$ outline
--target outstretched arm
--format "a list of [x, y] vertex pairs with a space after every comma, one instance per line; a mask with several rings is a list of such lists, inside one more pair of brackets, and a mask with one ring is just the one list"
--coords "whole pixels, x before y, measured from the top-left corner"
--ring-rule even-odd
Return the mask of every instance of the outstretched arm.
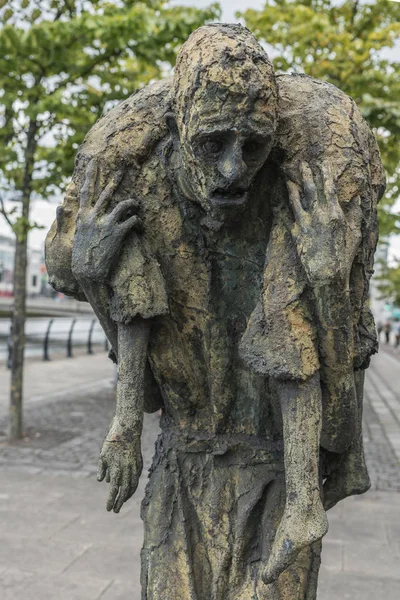
[[280, 574], [292, 564], [301, 550], [313, 544], [326, 534], [328, 527], [327, 518], [321, 500], [319, 461], [321, 426], [322, 420], [321, 391], [319, 373], [303, 382], [277, 379], [274, 383], [274, 390], [281, 406], [283, 430], [286, 496], [285, 509], [278, 527], [263, 576], [264, 582], [268, 584], [276, 580]]
[[109, 431], [103, 444], [100, 455], [98, 473], [98, 482], [104, 479], [111, 484], [106, 507], [108, 511], [119, 512], [124, 502], [128, 500], [136, 490], [142, 469], [141, 440], [143, 417], [144, 393], [144, 375], [150, 326], [148, 321], [138, 317], [130, 325], [118, 324], [118, 339], [119, 355], [116, 412]]
[[359, 198], [355, 197], [348, 202], [345, 214], [338, 200], [331, 172], [327, 165], [321, 165], [313, 172], [307, 162], [298, 166], [301, 184], [288, 173], [287, 186], [291, 205], [295, 219], [291, 232], [296, 244], [298, 253], [315, 297], [315, 309], [318, 322], [318, 335], [321, 365], [322, 394], [324, 418], [321, 443], [326, 449], [336, 452], [344, 452], [353, 440], [357, 427], [357, 404], [354, 380], [354, 341], [353, 322], [349, 286], [351, 269], [361, 241], [361, 228], [362, 214]]
[[109, 210], [110, 203], [121, 181], [123, 173], [115, 173], [102, 192], [96, 197], [96, 182], [100, 176], [100, 165], [93, 159], [89, 164], [86, 173], [85, 182], [80, 193], [80, 206], [77, 217], [72, 257], [72, 272], [99, 318], [114, 349], [118, 354], [118, 374], [116, 412], [109, 431], [103, 444], [99, 460], [98, 481], [105, 479], [111, 484], [106, 509], [119, 512], [124, 502], [131, 497], [137, 487], [142, 468], [141, 440], [144, 397], [144, 378], [149, 330], [149, 322], [137, 316], [130, 324], [114, 323], [109, 315], [110, 290], [108, 282], [111, 273], [119, 258], [126, 235], [139, 224], [138, 218], [133, 213], [137, 207], [137, 201], [131, 199], [119, 202], [113, 210]]

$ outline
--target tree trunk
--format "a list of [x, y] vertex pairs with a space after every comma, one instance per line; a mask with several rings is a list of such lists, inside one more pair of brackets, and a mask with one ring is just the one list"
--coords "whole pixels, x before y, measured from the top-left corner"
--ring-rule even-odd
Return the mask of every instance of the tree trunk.
[[10, 440], [20, 439], [23, 434], [23, 379], [26, 311], [26, 282], [27, 260], [27, 241], [29, 229], [29, 213], [32, 188], [32, 177], [36, 144], [35, 136], [37, 129], [36, 121], [31, 121], [29, 126], [27, 144], [25, 156], [25, 169], [22, 190], [22, 213], [15, 226], [16, 242], [14, 266], [14, 304], [12, 334], [12, 356], [10, 402], [9, 415], [9, 428], [8, 435]]

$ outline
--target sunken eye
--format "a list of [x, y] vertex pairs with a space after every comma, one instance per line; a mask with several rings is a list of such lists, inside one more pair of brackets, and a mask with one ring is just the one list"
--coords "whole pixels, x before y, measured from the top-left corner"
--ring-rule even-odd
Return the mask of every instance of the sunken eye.
[[249, 155], [253, 155], [257, 154], [262, 151], [265, 146], [265, 144], [261, 142], [254, 140], [249, 140], [244, 144], [243, 149], [244, 154]]
[[221, 152], [223, 148], [223, 143], [222, 141], [217, 139], [213, 140], [211, 138], [200, 143], [200, 147], [201, 151], [205, 154], [209, 154], [213, 155], [217, 154]]

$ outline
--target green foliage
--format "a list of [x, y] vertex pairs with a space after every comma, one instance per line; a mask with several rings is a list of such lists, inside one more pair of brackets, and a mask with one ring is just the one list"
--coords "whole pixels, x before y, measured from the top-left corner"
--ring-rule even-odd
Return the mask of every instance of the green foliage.
[[374, 0], [373, 4], [354, 0], [268, 0], [263, 10], [247, 10], [243, 15], [247, 25], [259, 39], [273, 46], [272, 54], [276, 70], [282, 72], [304, 72], [311, 76], [328, 81], [350, 95], [357, 103], [363, 115], [373, 129], [377, 137], [388, 178], [388, 188], [380, 207], [380, 230], [383, 235], [393, 232], [400, 232], [398, 221], [399, 215], [391, 214], [391, 209], [400, 192], [400, 59], [387, 51], [400, 41], [400, 4], [389, 0]]
[[398, 260], [395, 266], [388, 267], [385, 263], [383, 267], [381, 274], [377, 277], [378, 281], [378, 289], [383, 299], [389, 300], [394, 303], [395, 306], [400, 306], [400, 263]]
[[[29, 232], [33, 229], [44, 229], [45, 226], [39, 225], [35, 222], [30, 222], [30, 220], [20, 215], [15, 220], [12, 225], [12, 229], [19, 243], [21, 243], [26, 240]], [[10, 213], [7, 214], [10, 216]]]
[[[144, 85], [168, 72], [173, 64], [179, 47], [194, 29], [219, 15], [219, 9], [215, 4], [204, 10], [186, 7], [172, 6], [165, 0], [42, 0], [0, 0], [0, 193], [5, 198], [11, 194], [14, 198], [29, 198], [32, 191], [45, 198], [64, 190], [73, 169], [74, 156], [85, 134], [99, 117], [116, 102], [125, 98]], [[23, 229], [27, 226], [21, 222], [16, 229]]]

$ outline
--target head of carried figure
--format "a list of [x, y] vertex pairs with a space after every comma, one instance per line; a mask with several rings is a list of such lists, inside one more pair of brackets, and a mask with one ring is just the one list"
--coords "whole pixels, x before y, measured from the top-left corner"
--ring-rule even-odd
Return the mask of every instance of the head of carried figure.
[[273, 67], [266, 54], [249, 30], [240, 25], [213, 24], [201, 27], [192, 34], [183, 46], [178, 56], [174, 77], [172, 102], [173, 112], [166, 117], [173, 141], [174, 147], [180, 158], [179, 181], [181, 189], [190, 199], [199, 203], [208, 212], [226, 213], [246, 205], [250, 189], [255, 177], [267, 159], [272, 148], [277, 124], [278, 94]]

